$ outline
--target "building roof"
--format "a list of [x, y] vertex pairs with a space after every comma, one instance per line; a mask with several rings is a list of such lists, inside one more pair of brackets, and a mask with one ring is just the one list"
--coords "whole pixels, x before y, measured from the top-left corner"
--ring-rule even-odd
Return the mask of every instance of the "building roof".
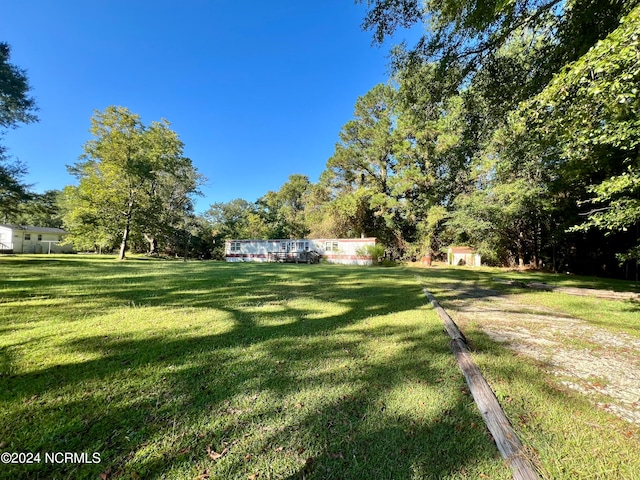
[[66, 234], [67, 232], [61, 228], [47, 227], [31, 226], [27, 225], [5, 224], [0, 224], [0, 227], [4, 227], [9, 228], [13, 230], [20, 230], [26, 232], [43, 233]]
[[358, 242], [368, 241], [369, 242], [377, 240], [377, 237], [366, 237], [364, 238], [359, 237], [355, 238], [307, 238], [285, 239], [228, 239], [224, 242], [243, 242], [247, 243], [252, 242], [287, 242], [310, 241], [318, 241], [316, 242], [324, 241]]
[[448, 248], [451, 253], [475, 254], [476, 252], [475, 248], [464, 246], [452, 246]]

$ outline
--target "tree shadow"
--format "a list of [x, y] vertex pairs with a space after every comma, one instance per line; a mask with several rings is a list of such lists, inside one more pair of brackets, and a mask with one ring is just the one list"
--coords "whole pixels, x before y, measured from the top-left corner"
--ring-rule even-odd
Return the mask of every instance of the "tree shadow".
[[[274, 478], [440, 478], [450, 475], [472, 475], [487, 467], [498, 476], [508, 476], [457, 371], [439, 321], [410, 327], [377, 320], [388, 313], [417, 312], [427, 302], [414, 279], [402, 271], [306, 266], [275, 266], [199, 264], [178, 271], [128, 273], [121, 265], [110, 273], [119, 281], [96, 292], [90, 279], [75, 278], [67, 291], [37, 279], [31, 283], [53, 297], [74, 300], [71, 311], [95, 319], [108, 308], [118, 308], [132, 301], [151, 307], [180, 307], [223, 310], [232, 321], [230, 328], [219, 332], [193, 331], [183, 326], [138, 337], [91, 335], [65, 340], [64, 347], [84, 359], [12, 374], [3, 380], [0, 402], [14, 408], [2, 416], [5, 450], [38, 451], [101, 452], [101, 464], [27, 465], [0, 471], [0, 478], [95, 478], [103, 472], [109, 479], [133, 476], [144, 478], [194, 478], [208, 470], [212, 478], [245, 478], [257, 474]], [[326, 316], [297, 299], [340, 304], [342, 309]], [[403, 411], [399, 396], [415, 391], [415, 402], [425, 402], [424, 410]], [[207, 453], [208, 449], [218, 452], [228, 451], [218, 459]], [[252, 312], [275, 303], [278, 309]], [[428, 396], [444, 395], [441, 404]], [[101, 271], [99, 264], [88, 272]]]

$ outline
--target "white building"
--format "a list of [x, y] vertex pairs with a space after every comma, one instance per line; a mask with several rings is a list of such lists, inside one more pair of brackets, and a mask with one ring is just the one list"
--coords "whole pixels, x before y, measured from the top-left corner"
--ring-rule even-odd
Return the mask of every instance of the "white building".
[[45, 253], [69, 253], [73, 250], [71, 245], [59, 245], [66, 233], [63, 229], [57, 228], [4, 224], [0, 224], [0, 253]]
[[471, 266], [481, 266], [481, 257], [476, 251], [476, 250], [470, 247], [460, 247], [452, 246], [448, 248], [448, 264], [456, 266], [462, 265]]
[[372, 255], [363, 254], [367, 246], [372, 246], [376, 244], [376, 238], [356, 238], [354, 239], [285, 239], [263, 240], [227, 240], [225, 247], [225, 258], [227, 262], [245, 262], [249, 261], [268, 262], [280, 261], [291, 262], [306, 262], [313, 258], [308, 252], [316, 252], [325, 262], [358, 265], [372, 265]]

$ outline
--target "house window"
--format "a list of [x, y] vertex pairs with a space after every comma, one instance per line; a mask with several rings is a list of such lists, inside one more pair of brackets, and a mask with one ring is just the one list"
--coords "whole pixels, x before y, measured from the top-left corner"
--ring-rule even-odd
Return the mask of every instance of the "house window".
[[325, 242], [325, 251], [338, 251], [338, 242]]
[[31, 235], [29, 234], [25, 234], [24, 236], [24, 240], [31, 240]]
[[38, 234], [38, 241], [42, 241], [42, 235], [40, 234]]
[[280, 248], [282, 252], [286, 252], [287, 250], [287, 246], [286, 242], [281, 242], [281, 244]]
[[230, 249], [231, 252], [239, 252], [241, 249], [240, 244], [241, 246], [240, 242], [231, 242]]

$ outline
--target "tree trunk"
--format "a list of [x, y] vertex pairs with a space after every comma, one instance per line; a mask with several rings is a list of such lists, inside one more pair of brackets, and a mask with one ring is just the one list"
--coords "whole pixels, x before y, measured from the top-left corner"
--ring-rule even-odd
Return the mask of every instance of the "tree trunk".
[[157, 245], [157, 239], [151, 235], [146, 233], [145, 232], [144, 237], [146, 239], [149, 244], [149, 250], [148, 254], [150, 255], [154, 255], [158, 253]]
[[124, 260], [125, 256], [125, 252], [127, 247], [128, 238], [130, 230], [130, 222], [128, 218], [123, 232], [123, 237], [121, 243], [118, 259], [119, 260]]
[[133, 200], [130, 200], [127, 207], [127, 211], [125, 214], [126, 221], [119, 253], [118, 260], [124, 260], [127, 246], [128, 239], [130, 232], [130, 227], [131, 219], [133, 208]]
[[182, 261], [186, 262], [187, 260], [189, 248], [190, 239], [190, 235], [188, 231], [186, 231], [186, 237], [184, 253], [184, 260]]
[[524, 236], [523, 232], [519, 232], [519, 237], [517, 243], [518, 267], [521, 270], [525, 269], [524, 268]]

